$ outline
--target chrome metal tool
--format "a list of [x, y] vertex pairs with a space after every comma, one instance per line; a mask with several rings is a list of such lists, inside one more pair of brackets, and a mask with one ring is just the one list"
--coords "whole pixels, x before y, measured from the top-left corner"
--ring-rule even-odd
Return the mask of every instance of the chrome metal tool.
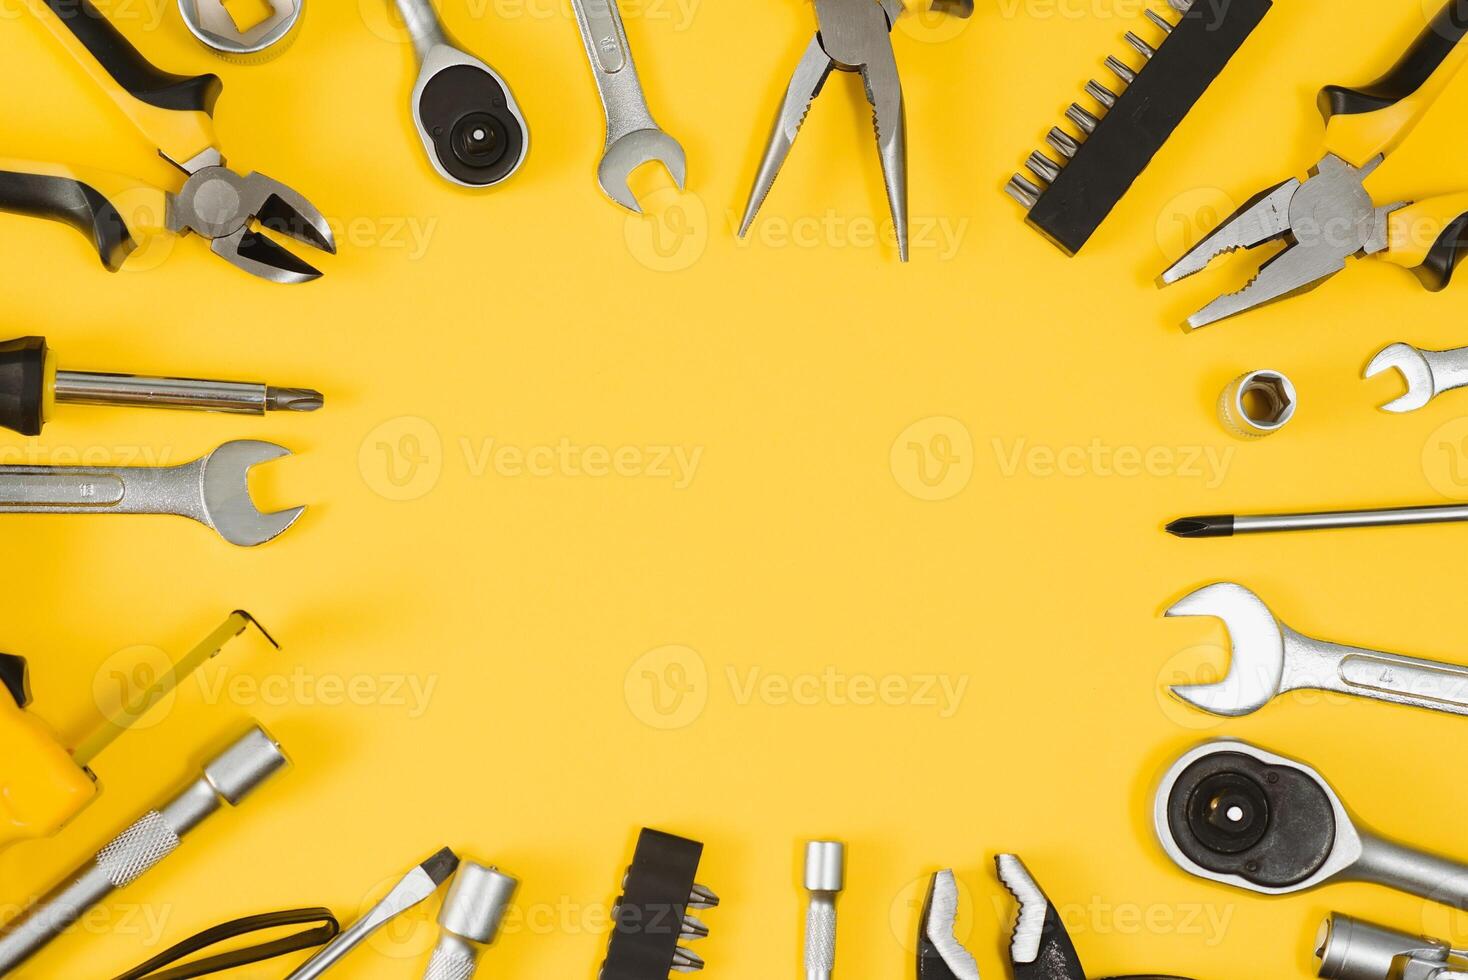
[[1315, 954], [1321, 960], [1318, 975], [1326, 980], [1459, 980], [1468, 975], [1468, 950], [1455, 949], [1448, 943], [1377, 926], [1333, 912], [1322, 925], [1315, 943]]
[[813, 841], [807, 844], [804, 868], [804, 884], [809, 894], [805, 947], [805, 956], [807, 980], [831, 980], [835, 962], [837, 924], [836, 901], [845, 884], [845, 844], [833, 841]]
[[1382, 410], [1395, 413], [1406, 413], [1423, 408], [1432, 400], [1445, 392], [1468, 386], [1468, 347], [1443, 351], [1423, 350], [1404, 343], [1395, 343], [1380, 351], [1365, 369], [1364, 376], [1367, 380], [1395, 368], [1400, 374], [1408, 386], [1405, 394], [1382, 406]]
[[256, 465], [290, 455], [285, 448], [261, 441], [232, 441], [191, 463], [168, 467], [0, 466], [0, 514], [149, 514], [187, 517], [209, 527], [232, 545], [251, 547], [267, 543], [292, 526], [306, 510], [303, 506], [268, 514], [258, 511], [250, 497], [247, 473]]
[[628, 182], [632, 172], [648, 162], [661, 162], [680, 191], [686, 184], [686, 155], [681, 145], [658, 126], [651, 114], [634, 61], [617, 0], [571, 0], [606, 117], [605, 146], [597, 171], [599, 186], [608, 197], [629, 210], [640, 213], [642, 209]]
[[[1086, 973], [1060, 915], [1017, 854], [1003, 854], [995, 858], [1000, 881], [1020, 904], [1010, 944], [1011, 973], [1015, 980], [1086, 980]], [[1182, 980], [1176, 977], [1149, 974], [1114, 978], [1114, 980]]]
[[1210, 538], [1281, 532], [1458, 523], [1468, 521], [1468, 505], [1455, 504], [1364, 510], [1271, 515], [1203, 515], [1180, 518], [1167, 525], [1167, 531], [1175, 536], [1185, 538]]
[[279, 388], [263, 384], [59, 370], [43, 337], [27, 337], [0, 343], [0, 426], [27, 435], [39, 435], [55, 404], [77, 404], [117, 407], [161, 408], [258, 415], [273, 411], [309, 412], [321, 408], [325, 400], [319, 391], [301, 388]]
[[1334, 692], [1459, 715], [1468, 715], [1468, 668], [1327, 642], [1299, 634], [1278, 620], [1258, 596], [1239, 584], [1219, 583], [1198, 590], [1171, 606], [1166, 617], [1213, 617], [1224, 623], [1231, 648], [1229, 673], [1222, 681], [1210, 684], [1174, 686], [1170, 692], [1179, 699], [1203, 711], [1222, 716], [1243, 716], [1258, 710], [1282, 692], [1307, 689]]
[[1413, 204], [1397, 203], [1378, 206], [1366, 185], [1368, 178], [1403, 141], [1468, 59], [1468, 0], [1449, 0], [1393, 69], [1374, 84], [1358, 89], [1330, 85], [1321, 92], [1320, 105], [1326, 121], [1326, 154], [1303, 181], [1294, 177], [1259, 193], [1162, 275], [1161, 285], [1173, 284], [1206, 268], [1217, 257], [1282, 241], [1286, 247], [1262, 264], [1256, 277], [1241, 291], [1220, 297], [1189, 318], [1188, 327], [1198, 328], [1317, 287], [1344, 269], [1352, 258], [1376, 256], [1414, 271], [1427, 289], [1440, 290], [1448, 286], [1460, 256], [1468, 244], [1468, 193], [1450, 194]]
[[1325, 779], [1307, 765], [1239, 741], [1225, 739], [1202, 744], [1182, 756], [1165, 774], [1155, 798], [1154, 827], [1164, 850], [1181, 869], [1197, 877], [1263, 894], [1285, 895], [1339, 882], [1372, 882], [1457, 909], [1468, 909], [1468, 865], [1393, 842], [1358, 824]]
[[519, 884], [517, 880], [493, 868], [466, 861], [460, 864], [439, 913], [440, 938], [432, 954], [424, 975], [424, 980], [471, 980], [478, 968], [480, 956], [496, 939]]
[[18, 968], [111, 894], [137, 880], [180, 847], [182, 840], [208, 817], [226, 806], [235, 807], [289, 762], [279, 745], [262, 728], [254, 727], [204, 767], [202, 775], [179, 795], [143, 815], [35, 906], [0, 933], [0, 977]]
[[495, 186], [518, 172], [528, 155], [530, 130], [506, 80], [486, 63], [462, 50], [447, 32], [429, 0], [395, 0], [414, 46], [420, 66], [411, 101], [414, 122], [432, 165], [442, 178], [463, 187], [478, 188]]
[[956, 879], [951, 869], [935, 873], [931, 881], [920, 918], [918, 942], [918, 980], [980, 980], [977, 962], [969, 951], [962, 946], [955, 933], [959, 908], [959, 897]]
[[445, 847], [408, 872], [381, 901], [298, 968], [285, 980], [314, 980], [324, 974], [378, 930], [394, 919], [431, 897], [454, 872], [459, 863], [458, 856]]

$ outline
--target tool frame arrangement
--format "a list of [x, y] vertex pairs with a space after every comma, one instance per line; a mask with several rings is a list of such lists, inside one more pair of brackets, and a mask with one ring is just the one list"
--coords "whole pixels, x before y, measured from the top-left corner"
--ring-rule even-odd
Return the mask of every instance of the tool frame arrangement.
[[[326, 216], [290, 185], [227, 166], [212, 120], [224, 84], [215, 74], [177, 75], [158, 68], [88, 0], [23, 0], [27, 10], [179, 174], [176, 189], [54, 163], [0, 162], [0, 212], [64, 222], [82, 234], [111, 273], [154, 237], [195, 235], [235, 268], [273, 284], [302, 286], [324, 274], [277, 239], [332, 256], [338, 245]], [[1412, 271], [1427, 290], [1445, 291], [1468, 244], [1468, 192], [1381, 205], [1367, 184], [1468, 61], [1468, 0], [1446, 0], [1395, 66], [1372, 85], [1320, 89], [1326, 153], [1308, 173], [1261, 190], [1160, 275], [1169, 287], [1231, 253], [1281, 244], [1242, 291], [1220, 297], [1187, 320], [1193, 331], [1319, 287], [1360, 258], [1377, 257]], [[1305, 762], [1226, 736], [1189, 748], [1160, 777], [1151, 800], [1151, 827], [1159, 852], [1193, 879], [1271, 897], [1351, 882], [1384, 886], [1448, 907], [1468, 910], [1468, 864], [1387, 838], [1362, 824], [1323, 776]], [[1074, 260], [1267, 21], [1274, 0], [1233, 0], [1213, 9], [1193, 0], [1167, 0], [1166, 8], [1145, 10], [1125, 41], [1142, 62], [1105, 58], [1114, 81], [1084, 85], [1089, 104], [1076, 102], [1005, 188], [1034, 228]], [[287, 980], [317, 980], [402, 916], [439, 898], [436, 940], [422, 967], [427, 980], [470, 980], [502, 936], [520, 881], [443, 847], [406, 871], [344, 926], [330, 908], [306, 907], [246, 916], [200, 931], [119, 976], [118, 980], [181, 980], [293, 956]], [[1166, 617], [1217, 619], [1228, 637], [1229, 668], [1218, 682], [1171, 685], [1169, 694], [1190, 709], [1228, 719], [1254, 714], [1290, 691], [1313, 690], [1468, 717], [1468, 666], [1325, 641], [1294, 631], [1244, 585], [1216, 581], [1177, 600]], [[153, 467], [0, 465], [0, 515], [118, 514], [187, 516], [239, 548], [263, 547], [299, 523], [304, 506], [265, 514], [252, 501], [248, 472], [291, 451], [265, 440], [234, 439], [190, 463]], [[239, 807], [292, 764], [283, 746], [257, 722], [214, 751], [193, 778], [124, 828], [51, 891], [0, 925], [0, 977], [13, 974], [98, 905], [172, 856], [209, 817]], [[857, 75], [870, 113], [898, 260], [910, 260], [907, 115], [894, 32], [914, 6], [899, 0], [811, 0], [816, 30], [788, 80], [736, 234], [743, 238], [756, 223], [813, 105], [835, 72]], [[0, 846], [47, 841], [67, 832], [100, 793], [95, 759], [243, 631], [263, 626], [241, 609], [75, 746], [34, 715], [30, 663], [0, 653]], [[499, 189], [527, 167], [531, 127], [505, 76], [455, 41], [433, 0], [370, 0], [393, 5], [417, 59], [406, 110], [432, 175], [464, 191]], [[150, 408], [251, 415], [322, 410], [322, 392], [255, 383], [61, 370], [43, 337], [0, 342], [0, 427], [35, 438], [63, 405]], [[701, 915], [722, 901], [700, 878], [704, 843], [644, 827], [616, 892], [599, 980], [654, 980], [707, 968], [691, 946], [711, 936]], [[604, 197], [635, 215], [645, 210], [629, 180], [645, 164], [659, 164], [680, 192], [690, 183], [686, 150], [654, 121], [618, 0], [570, 0], [606, 126], [594, 177]], [[1450, 980], [1468, 976], [1468, 949], [1331, 912], [1312, 944], [1320, 976], [1342, 980]], [[1064, 916], [1017, 853], [995, 854], [995, 886], [1014, 901], [1007, 967], [1014, 980], [1087, 980]], [[1468, 522], [1468, 506], [1451, 504], [1265, 515], [1206, 515], [1174, 519], [1165, 530], [1182, 539]], [[243, 21], [232, 0], [177, 0], [188, 33], [219, 56], [249, 65], [285, 54], [302, 28], [306, 0], [267, 0], [255, 21]], [[848, 844], [814, 839], [803, 850], [805, 978], [831, 980], [839, 971], [838, 899], [848, 891]], [[923, 872], [927, 884], [912, 947], [917, 980], [980, 980], [979, 962], [960, 934], [960, 878], [950, 869]], [[1284, 430], [1303, 406], [1294, 380], [1275, 368], [1242, 372], [1217, 398], [1218, 421], [1228, 434], [1252, 442]], [[1468, 347], [1434, 351], [1395, 341], [1365, 366], [1366, 379], [1397, 372], [1407, 391], [1380, 409], [1407, 414], [1468, 383]], [[968, 19], [981, 12], [970, 0], [933, 0], [927, 12]], [[153, 209], [123, 208], [123, 195], [143, 195]], [[1424, 243], [1408, 232], [1427, 223], [1438, 232]], [[1121, 980], [1180, 980], [1156, 973]]]

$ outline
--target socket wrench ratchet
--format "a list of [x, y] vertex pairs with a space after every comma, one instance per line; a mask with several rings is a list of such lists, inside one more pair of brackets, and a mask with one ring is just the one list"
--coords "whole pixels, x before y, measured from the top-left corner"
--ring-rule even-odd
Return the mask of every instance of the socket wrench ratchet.
[[680, 144], [659, 128], [652, 116], [632, 56], [630, 45], [616, 0], [573, 0], [573, 6], [606, 116], [605, 147], [598, 168], [598, 181], [603, 191], [617, 203], [638, 214], [643, 209], [627, 183], [631, 173], [647, 162], [662, 162], [680, 191], [686, 183], [686, 156]]
[[1330, 883], [1361, 882], [1378, 884], [1459, 909], [1468, 910], [1468, 866], [1391, 841], [1358, 824], [1326, 780], [1311, 767], [1240, 741], [1225, 739], [1202, 744], [1182, 756], [1166, 773], [1155, 797], [1154, 826], [1163, 849], [1178, 866], [1196, 877], [1268, 895], [1289, 895]]
[[1170, 693], [1194, 707], [1216, 715], [1237, 717], [1255, 712], [1282, 692], [1305, 689], [1328, 691], [1460, 715], [1468, 715], [1468, 668], [1327, 642], [1299, 634], [1278, 620], [1257, 595], [1235, 583], [1216, 583], [1190, 594], [1166, 611], [1168, 617], [1212, 616], [1224, 622], [1232, 649], [1229, 672], [1222, 681], [1211, 684], [1173, 686]]
[[229, 543], [248, 548], [264, 544], [290, 528], [305, 510], [304, 506], [267, 514], [257, 510], [251, 499], [247, 479], [253, 466], [291, 454], [281, 446], [259, 441], [232, 441], [191, 463], [169, 467], [0, 466], [0, 514], [158, 514], [188, 517], [212, 529]]

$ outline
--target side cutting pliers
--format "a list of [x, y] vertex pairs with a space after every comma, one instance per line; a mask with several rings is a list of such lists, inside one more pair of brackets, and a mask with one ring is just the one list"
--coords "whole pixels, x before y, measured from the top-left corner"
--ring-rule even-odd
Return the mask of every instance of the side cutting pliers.
[[112, 173], [31, 162], [0, 160], [0, 210], [63, 221], [89, 237], [107, 269], [117, 271], [132, 252], [157, 236], [194, 233], [209, 240], [214, 253], [242, 270], [274, 282], [299, 283], [320, 277], [320, 272], [263, 234], [262, 228], [332, 254], [337, 248], [326, 218], [298, 192], [260, 173], [241, 175], [227, 168], [215, 135], [212, 113], [223, 84], [214, 74], [187, 77], [157, 70], [88, 0], [23, 0], [32, 12], [166, 159], [187, 176], [180, 191], [170, 192]]
[[[738, 235], [745, 237], [782, 167], [811, 106], [834, 70], [861, 74], [867, 99], [873, 109], [876, 140], [900, 256], [904, 262], [909, 257], [907, 152], [905, 104], [890, 33], [904, 10], [903, 0], [814, 0], [819, 29], [796, 67], [783, 100], [753, 187]], [[942, 0], [932, 6], [945, 13], [967, 18], [973, 12], [973, 0]]]
[[1218, 299], [1189, 318], [1188, 325], [1195, 329], [1315, 288], [1344, 269], [1350, 258], [1374, 256], [1414, 271], [1425, 287], [1435, 292], [1448, 286], [1461, 253], [1468, 248], [1468, 193], [1449, 194], [1419, 202], [1377, 206], [1364, 182], [1405, 139], [1468, 59], [1468, 0], [1450, 0], [1397, 64], [1381, 80], [1362, 88], [1327, 86], [1320, 95], [1320, 109], [1326, 121], [1326, 155], [1304, 181], [1293, 178], [1259, 193], [1161, 276], [1165, 286], [1202, 271], [1218, 256], [1283, 240], [1287, 247], [1264, 264], [1256, 278], [1241, 291]]

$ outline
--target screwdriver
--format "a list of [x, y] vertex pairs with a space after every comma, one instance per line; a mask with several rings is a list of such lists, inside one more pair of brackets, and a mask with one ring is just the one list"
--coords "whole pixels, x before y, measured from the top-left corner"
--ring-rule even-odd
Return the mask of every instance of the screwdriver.
[[1181, 518], [1168, 524], [1166, 530], [1175, 536], [1183, 538], [1209, 538], [1251, 534], [1313, 530], [1420, 525], [1468, 522], [1468, 506], [1455, 504], [1369, 510], [1269, 515], [1212, 515]]
[[27, 710], [31, 701], [27, 663], [24, 658], [0, 653], [0, 744], [6, 748], [0, 755], [0, 850], [20, 841], [53, 836], [89, 805], [98, 793], [96, 778], [89, 767], [93, 760], [197, 669], [222, 651], [225, 645], [253, 624], [274, 647], [276, 642], [248, 612], [236, 611], [178, 662], [91, 733], [71, 752], [44, 723]]
[[0, 426], [28, 436], [38, 435], [56, 403], [195, 410], [260, 416], [270, 411], [310, 412], [321, 408], [325, 399], [319, 391], [301, 388], [278, 388], [263, 384], [175, 378], [142, 377], [126, 374], [58, 371], [43, 337], [26, 337], [0, 343]]

